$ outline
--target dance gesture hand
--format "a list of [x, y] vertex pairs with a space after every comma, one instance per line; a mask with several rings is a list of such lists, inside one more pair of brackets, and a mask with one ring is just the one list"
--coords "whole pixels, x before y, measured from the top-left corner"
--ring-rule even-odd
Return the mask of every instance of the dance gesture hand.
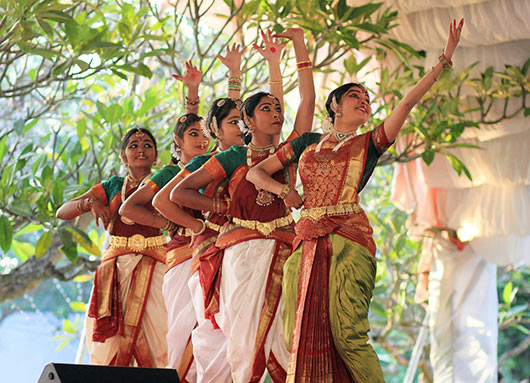
[[97, 199], [96, 198], [92, 204], [91, 211], [95, 219], [96, 225], [97, 226], [99, 226], [99, 220], [100, 218], [102, 222], [104, 227], [107, 228], [111, 218], [109, 209], [105, 206], [101, 200]]
[[203, 75], [201, 70], [199, 70], [190, 60], [185, 62], [185, 72], [183, 76], [173, 74], [172, 76], [176, 79], [183, 82], [184, 85], [189, 88], [198, 88], [202, 80]]
[[243, 47], [239, 44], [233, 43], [231, 48], [227, 44], [226, 53], [225, 57], [219, 54], [216, 56], [225, 66], [229, 68], [230, 71], [239, 71], [240, 69], [242, 55], [246, 49], [246, 47]]
[[289, 193], [284, 199], [284, 201], [285, 205], [289, 208], [293, 208], [297, 209], [301, 208], [303, 204], [303, 200], [295, 189], [292, 189]]
[[253, 44], [253, 46], [267, 61], [271, 61], [280, 62], [281, 54], [286, 45], [285, 43], [282, 44], [277, 37], [275, 37], [269, 29], [267, 33], [260, 31], [265, 47], [263, 48], [256, 44]]
[[459, 42], [461, 33], [464, 23], [464, 19], [462, 18], [457, 27], [456, 20], [457, 19], [453, 19], [451, 23], [450, 22], [449, 34], [444, 53], [447, 59], [450, 61]]
[[279, 37], [286, 38], [294, 42], [298, 42], [299, 41], [304, 42], [304, 32], [302, 28], [288, 28], [281, 33], [277, 33], [272, 36], [275, 37]]

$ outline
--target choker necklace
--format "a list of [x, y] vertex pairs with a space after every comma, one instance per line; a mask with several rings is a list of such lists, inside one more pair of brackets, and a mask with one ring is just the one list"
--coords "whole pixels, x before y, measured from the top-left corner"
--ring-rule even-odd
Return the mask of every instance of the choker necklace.
[[[124, 179], [121, 191], [121, 200], [122, 204], [125, 200], [127, 186], [130, 186], [131, 188], [135, 188], [139, 186], [144, 180], [151, 176], [151, 172], [148, 174], [140, 180], [133, 179], [130, 173]], [[135, 223], [134, 221], [126, 217], [122, 216], [120, 216], [120, 220], [127, 225], [134, 225]]]
[[[267, 154], [271, 155], [277, 150], [273, 143], [262, 147], [257, 146], [251, 143], [247, 144], [247, 164], [249, 169], [253, 166], [252, 159], [252, 151], [257, 152], [259, 158]], [[265, 190], [255, 187], [258, 193], [256, 197], [256, 203], [260, 206], [268, 206], [272, 204], [275, 198], [275, 195]]]
[[354, 136], [352, 137], [356, 136], [356, 131], [344, 132], [339, 131], [332, 127], [331, 129], [334, 134], [335, 138], [340, 142], [343, 141], [349, 137]]
[[180, 169], [183, 170], [188, 163], [184, 163], [180, 160], [178, 160], [177, 164]]

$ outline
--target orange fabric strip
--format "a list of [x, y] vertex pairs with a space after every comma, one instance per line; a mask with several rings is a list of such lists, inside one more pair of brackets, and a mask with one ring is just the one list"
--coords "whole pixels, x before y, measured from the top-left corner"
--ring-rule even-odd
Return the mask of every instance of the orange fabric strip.
[[191, 338], [191, 334], [189, 339], [178, 367], [177, 371], [179, 378], [182, 383], [187, 382], [186, 377], [192, 364], [194, 359], [193, 354], [193, 347]]
[[166, 253], [166, 272], [185, 261], [192, 258], [193, 249], [187, 246], [182, 246], [171, 250]]

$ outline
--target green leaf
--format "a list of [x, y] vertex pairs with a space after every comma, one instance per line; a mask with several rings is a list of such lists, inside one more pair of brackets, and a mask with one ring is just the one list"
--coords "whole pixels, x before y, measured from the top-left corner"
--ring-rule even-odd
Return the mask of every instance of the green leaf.
[[12, 202], [8, 205], [8, 210], [14, 214], [20, 216], [26, 217], [30, 217], [34, 214], [32, 209], [28, 202], [20, 199]]
[[513, 289], [513, 285], [512, 281], [510, 281], [504, 286], [503, 293], [503, 300], [508, 306], [511, 305], [512, 293]]
[[4, 252], [5, 254], [10, 249], [12, 241], [13, 235], [13, 230], [10, 222], [8, 218], [4, 215], [3, 214], [0, 218], [0, 246]]
[[106, 111], [106, 120], [111, 124], [115, 124], [121, 117], [123, 113], [123, 108], [118, 104], [112, 104]]
[[76, 262], [78, 255], [76, 243], [74, 242], [72, 233], [68, 228], [70, 226], [61, 226], [58, 230], [59, 236], [63, 245], [60, 249], [63, 253], [72, 263]]
[[69, 15], [59, 10], [50, 10], [50, 11], [39, 13], [39, 17], [43, 19], [47, 19], [59, 22], [60, 23], [73, 25], [77, 25], [77, 22]]
[[37, 259], [42, 257], [49, 249], [52, 243], [52, 238], [53, 240], [52, 233], [49, 231], [45, 231], [41, 236], [37, 242], [35, 248], [35, 255]]
[[526, 76], [528, 72], [528, 70], [530, 66], [530, 58], [528, 58], [524, 64], [522, 68], [522, 73]]
[[376, 314], [377, 315], [384, 318], [388, 317], [388, 314], [384, 307], [378, 302], [374, 299], [373, 299], [370, 304], [370, 310]]
[[73, 226], [66, 226], [66, 230], [68, 230], [71, 234], [73, 239], [83, 248], [90, 254], [94, 255], [98, 257], [101, 255], [101, 251], [97, 245], [93, 242], [87, 234]]
[[63, 202], [64, 188], [62, 180], [60, 178], [56, 178], [54, 181], [52, 191], [52, 195], [55, 206], [61, 206]]
[[53, 38], [54, 29], [45, 21], [42, 18], [38, 17], [37, 16], [37, 21], [40, 26], [44, 31], [49, 38]]
[[122, 72], [115, 69], [111, 69], [112, 73], [113, 73], [118, 76], [124, 80], [128, 80], [127, 74], [126, 76], [123, 72]]
[[426, 150], [422, 153], [422, 157], [424, 161], [427, 165], [430, 165], [434, 159], [435, 155], [435, 152], [430, 150]]
[[524, 117], [528, 117], [530, 114], [530, 107], [526, 107], [524, 110]]

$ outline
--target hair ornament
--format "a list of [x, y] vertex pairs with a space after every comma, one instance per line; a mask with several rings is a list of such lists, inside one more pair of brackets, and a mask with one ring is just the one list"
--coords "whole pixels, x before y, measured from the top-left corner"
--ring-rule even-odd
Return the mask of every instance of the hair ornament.
[[241, 99], [232, 99], [233, 103], [234, 102], [237, 109], [237, 110], [241, 110], [242, 104], [242, 103]]
[[170, 152], [172, 157], [175, 159], [179, 160], [180, 158], [180, 149], [176, 143], [174, 142], [173, 142], [170, 147]]
[[179, 118], [179, 122], [183, 123], [186, 122], [187, 118], [187, 116], [185, 115]]
[[222, 99], [220, 99], [216, 104], [218, 108], [219, 106], [219, 108], [223, 106], [226, 102], [226, 99], [224, 98]]
[[206, 119], [201, 119], [199, 123], [201, 129], [204, 135], [209, 138], [212, 138], [210, 131], [207, 124]]

